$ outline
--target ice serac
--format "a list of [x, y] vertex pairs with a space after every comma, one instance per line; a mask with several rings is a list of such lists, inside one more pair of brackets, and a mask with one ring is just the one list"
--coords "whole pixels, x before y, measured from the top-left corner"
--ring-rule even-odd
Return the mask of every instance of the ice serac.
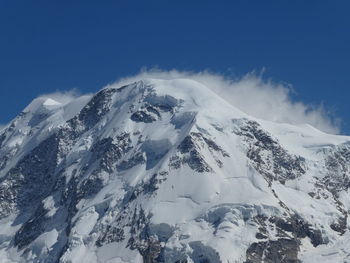
[[301, 262], [344, 262], [350, 258], [349, 244], [350, 240], [349, 222], [350, 198], [350, 137], [325, 134], [307, 125], [296, 126], [260, 120], [247, 115], [198, 82], [186, 79], [162, 80], [146, 79], [121, 87], [112, 85], [91, 96], [84, 96], [64, 104], [49, 98], [37, 98], [0, 133], [0, 262], [90, 262], [143, 263], [162, 262], [166, 263]]

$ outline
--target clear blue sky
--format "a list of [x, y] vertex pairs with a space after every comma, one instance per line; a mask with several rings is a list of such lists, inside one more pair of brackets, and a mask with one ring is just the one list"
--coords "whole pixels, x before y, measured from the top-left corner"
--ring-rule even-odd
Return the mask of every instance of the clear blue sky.
[[198, 0], [121, 1], [55, 0], [0, 0], [0, 123], [6, 123], [16, 115], [37, 95], [54, 91], [77, 88], [83, 92], [93, 92], [120, 77], [136, 73], [143, 67], [157, 66], [163, 69], [196, 70], [208, 69], [226, 74], [234, 73], [239, 75], [265, 67], [267, 77], [292, 84], [296, 92], [296, 99], [309, 103], [323, 103], [343, 120], [343, 133], [350, 134], [350, 122], [349, 118], [350, 106], [350, 1], [332, 0], [297, 0], [293, 1], [273, 0], [212, 1]]

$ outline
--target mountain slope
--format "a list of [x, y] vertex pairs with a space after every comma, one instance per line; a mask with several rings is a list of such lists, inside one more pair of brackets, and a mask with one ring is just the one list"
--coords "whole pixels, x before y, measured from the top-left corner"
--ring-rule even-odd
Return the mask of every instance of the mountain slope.
[[346, 248], [350, 240], [348, 216], [350, 208], [350, 137], [325, 134], [308, 125], [294, 126], [255, 119], [238, 110], [200, 83], [187, 79], [165, 80], [147, 79], [121, 87], [109, 86], [91, 97], [81, 97], [68, 104], [62, 104], [50, 98], [37, 98], [0, 133], [0, 225], [0, 262], [141, 262], [313, 262], [344, 262], [350, 255]]

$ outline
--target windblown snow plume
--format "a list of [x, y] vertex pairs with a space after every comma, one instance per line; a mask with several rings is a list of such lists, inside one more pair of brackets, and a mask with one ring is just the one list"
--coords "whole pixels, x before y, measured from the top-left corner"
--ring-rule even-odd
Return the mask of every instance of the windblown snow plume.
[[291, 86], [283, 83], [276, 83], [269, 80], [265, 80], [261, 74], [250, 73], [240, 78], [231, 78], [218, 74], [205, 71], [197, 73], [173, 70], [169, 71], [153, 69], [149, 70], [143, 70], [137, 75], [122, 79], [117, 84], [129, 83], [140, 79], [151, 78], [168, 80], [177, 78], [190, 79], [200, 82], [214, 91], [234, 106], [246, 113], [250, 115], [258, 118], [277, 122], [293, 124], [308, 124], [320, 130], [328, 133], [337, 134], [340, 132], [340, 120], [336, 118], [321, 105], [309, 105], [293, 100], [291, 96], [293, 92]]
[[39, 98], [50, 99], [55, 101], [59, 103], [60, 104], [65, 105], [73, 101], [77, 98], [83, 96], [87, 96], [91, 97], [93, 95], [91, 94], [81, 94], [81, 92], [77, 89], [70, 89], [72, 90], [61, 91], [57, 91], [52, 93], [42, 94], [37, 97]]

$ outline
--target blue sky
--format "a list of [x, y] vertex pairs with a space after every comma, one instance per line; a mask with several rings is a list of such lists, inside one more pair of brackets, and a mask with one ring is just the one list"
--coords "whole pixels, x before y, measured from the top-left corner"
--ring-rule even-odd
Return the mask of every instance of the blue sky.
[[67, 1], [34, 1], [0, 0], [0, 123], [5, 123], [17, 115], [32, 99], [41, 94], [76, 88], [83, 92], [95, 92], [106, 84], [125, 76], [135, 74], [143, 67], [195, 71], [210, 70], [217, 73], [240, 76], [252, 71], [265, 69], [264, 77], [293, 84], [294, 99], [310, 105], [324, 103], [325, 107], [342, 119], [342, 133], [350, 134], [349, 103], [350, 87], [350, 28], [350, 1], [303, 0], [289, 1], [278, 0], [264, 1], [198, 1], [151, 1]]

